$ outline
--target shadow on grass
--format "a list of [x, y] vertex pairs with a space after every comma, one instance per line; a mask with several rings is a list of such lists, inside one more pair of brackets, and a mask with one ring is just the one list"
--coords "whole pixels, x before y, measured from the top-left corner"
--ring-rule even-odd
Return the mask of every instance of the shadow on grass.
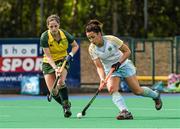
[[[180, 120], [180, 116], [173, 116], [169, 117], [171, 116], [167, 117], [169, 116], [164, 117], [160, 116], [149, 116], [141, 117], [143, 116], [137, 117], [139, 116], [134, 116], [134, 119], [132, 120]], [[116, 119], [116, 117], [112, 116], [113, 117], [109, 116], [93, 116], [95, 117], [91, 116], [85, 116], [81, 118], [73, 117], [69, 118], [72, 119]]]
[[177, 120], [175, 119], [180, 120], [180, 116], [168, 116], [164, 117], [160, 116], [147, 116], [145, 117], [134, 117], [135, 120]]
[[113, 117], [105, 116], [99, 116], [95, 117], [91, 116], [85, 116], [81, 118], [73, 117], [70, 118], [72, 119], [115, 119], [115, 117], [111, 116]]

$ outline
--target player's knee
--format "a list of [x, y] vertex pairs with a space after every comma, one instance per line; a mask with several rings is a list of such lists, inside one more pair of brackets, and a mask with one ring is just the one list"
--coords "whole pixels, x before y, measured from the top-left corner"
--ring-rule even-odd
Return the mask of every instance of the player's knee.
[[108, 89], [109, 93], [111, 94], [115, 92], [115, 88], [112, 86], [111, 85]]
[[65, 84], [66, 83], [62, 80], [58, 81], [58, 84], [56, 85], [60, 85], [60, 86]]
[[143, 92], [140, 90], [136, 90], [132, 92], [136, 95], [142, 95]]
[[59, 92], [57, 88], [53, 88], [52, 90], [52, 94], [53, 96], [57, 96]]
[[62, 81], [57, 84], [58, 89], [60, 89], [66, 86], [64, 81]]

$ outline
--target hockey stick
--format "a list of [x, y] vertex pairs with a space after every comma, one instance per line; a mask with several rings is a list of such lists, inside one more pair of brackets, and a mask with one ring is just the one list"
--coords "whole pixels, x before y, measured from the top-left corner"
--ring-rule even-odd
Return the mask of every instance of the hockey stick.
[[[86, 112], [89, 107], [93, 102], [98, 95], [101, 90], [101, 89], [98, 88], [98, 89], [95, 94], [84, 108], [81, 113], [83, 117], [84, 116], [86, 115]], [[111, 75], [114, 71], [114, 68], [111, 68], [110, 72], [109, 72], [104, 81], [105, 82], [107, 82]], [[99, 87], [105, 87], [103, 86], [107, 83], [101, 83]]]
[[[56, 88], [57, 83], [61, 76], [61, 74], [64, 69], [66, 65], [67, 60], [64, 60], [64, 61], [61, 67], [59, 72], [61, 73], [56, 77], [56, 78], [53, 84], [53, 88], [52, 89]], [[50, 93], [47, 97], [47, 99], [50, 103], [51, 102], [53, 94], [51, 89], [51, 91]]]

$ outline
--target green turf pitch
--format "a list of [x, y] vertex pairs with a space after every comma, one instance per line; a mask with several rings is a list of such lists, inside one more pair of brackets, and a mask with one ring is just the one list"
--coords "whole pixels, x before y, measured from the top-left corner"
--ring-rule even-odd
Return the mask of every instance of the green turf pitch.
[[38, 96], [8, 96], [0, 95], [0, 128], [180, 128], [180, 94], [162, 94], [163, 103], [163, 107], [161, 111], [156, 111], [154, 107], [154, 103], [151, 99], [142, 97], [138, 97], [134, 95], [122, 95], [124, 96], [130, 111], [131, 111], [134, 116], [134, 120], [126, 120], [120, 121], [115, 119], [115, 117], [118, 113], [118, 111], [114, 104], [113, 104], [109, 95], [102, 95], [100, 94], [95, 100], [93, 104], [88, 108], [86, 116], [80, 119], [76, 118], [76, 114], [81, 111], [91, 98], [91, 95], [86, 96], [84, 95], [78, 95], [80, 96], [74, 95], [70, 96], [72, 104], [72, 110], [73, 114], [71, 118], [64, 118], [63, 115], [62, 109], [55, 101], [49, 102], [47, 101], [46, 97]]

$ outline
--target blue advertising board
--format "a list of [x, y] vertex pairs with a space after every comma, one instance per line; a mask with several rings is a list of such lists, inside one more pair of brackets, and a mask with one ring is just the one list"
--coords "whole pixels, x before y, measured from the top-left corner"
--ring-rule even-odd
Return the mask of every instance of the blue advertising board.
[[[29, 85], [32, 84], [38, 84], [36, 85], [42, 84], [39, 82], [35, 83], [31, 83], [33, 79], [38, 80], [34, 77], [39, 78], [39, 81], [43, 79], [43, 76], [41, 70], [42, 59], [43, 53], [42, 48], [40, 48], [39, 38], [29, 38], [27, 39], [0, 39], [0, 90], [19, 90], [24, 89], [21, 87], [25, 85], [24, 80], [28, 80], [26, 79], [29, 78], [29, 83], [27, 83], [27, 85], [32, 91], [34, 85]], [[80, 85], [80, 52], [78, 51], [74, 58], [74, 60], [71, 65], [71, 67], [68, 73], [67, 80], [67, 85], [71, 87], [79, 87]], [[38, 92], [35, 93], [38, 94]], [[26, 89], [28, 88], [23, 88]]]

